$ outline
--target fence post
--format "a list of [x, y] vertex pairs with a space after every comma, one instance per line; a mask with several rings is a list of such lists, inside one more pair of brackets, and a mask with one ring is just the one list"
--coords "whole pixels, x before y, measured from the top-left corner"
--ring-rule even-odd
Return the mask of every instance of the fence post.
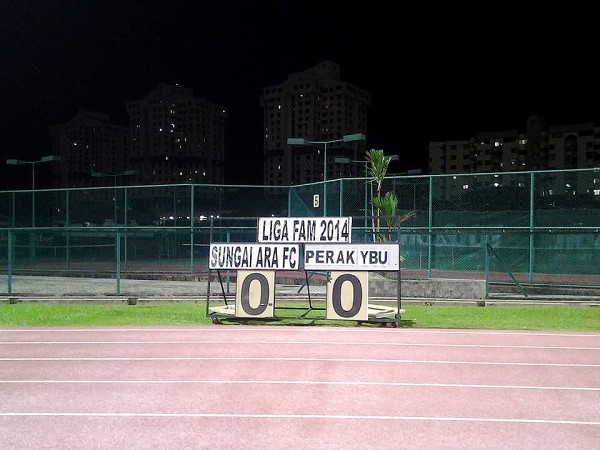
[[534, 195], [534, 174], [532, 171], [530, 174], [530, 205], [529, 236], [529, 284], [532, 285], [533, 283], [534, 257], [534, 228], [535, 224], [534, 211], [535, 206]]
[[339, 217], [342, 217], [343, 215], [343, 204], [342, 206], [343, 198], [343, 179], [340, 179], [339, 182], [340, 182], [339, 193]]
[[124, 220], [124, 266], [126, 272], [128, 268], [128, 241], [127, 218], [127, 210], [128, 206], [127, 195], [127, 186], [123, 188], [124, 202], [123, 214]]
[[213, 230], [214, 220], [212, 216], [210, 218], [209, 241], [209, 258], [207, 262], [207, 285], [206, 298], [205, 311], [206, 317], [209, 317], [209, 306], [210, 302], [211, 284], [210, 258], [210, 246], [213, 241]]
[[66, 210], [65, 215], [66, 213], [65, 234], [65, 246], [66, 268], [68, 274], [70, 271], [70, 215], [69, 202], [70, 204], [69, 190], [66, 190], [65, 206]]
[[[190, 188], [190, 197], [191, 195], [190, 202], [190, 275], [194, 274], [193, 273], [194, 259], [194, 189], [195, 185], [192, 184]], [[221, 213], [221, 211], [218, 212]]]
[[7, 251], [8, 262], [7, 275], [7, 288], [8, 294], [12, 294], [12, 281], [13, 263], [14, 259], [13, 254], [13, 239], [14, 239], [13, 235], [14, 231], [12, 229], [8, 230], [7, 243], [8, 246]]
[[485, 298], [489, 298], [489, 282], [490, 268], [489, 241], [489, 235], [490, 234], [486, 233], [486, 238], [484, 246], [485, 268]]
[[429, 195], [428, 218], [428, 278], [431, 279], [432, 275], [432, 260], [433, 252], [432, 235], [433, 215], [432, 211], [433, 195], [433, 178], [431, 175], [429, 178]]
[[121, 293], [120, 284], [121, 267], [120, 252], [120, 236], [119, 229], [115, 227], [115, 246], [116, 268], [116, 293], [119, 294]]

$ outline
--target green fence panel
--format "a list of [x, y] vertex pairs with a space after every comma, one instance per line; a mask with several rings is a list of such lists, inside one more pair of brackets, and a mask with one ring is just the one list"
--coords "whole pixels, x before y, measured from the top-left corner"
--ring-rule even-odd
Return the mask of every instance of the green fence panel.
[[[129, 277], [204, 276], [210, 242], [255, 242], [257, 238], [257, 218], [271, 216], [350, 216], [353, 220], [352, 242], [374, 242], [376, 219], [371, 202], [377, 188], [370, 177], [330, 179], [325, 183], [286, 186], [174, 185], [126, 186], [0, 192], [0, 272], [14, 276], [47, 275]], [[490, 282], [513, 283], [512, 277], [525, 284], [600, 287], [600, 168], [574, 170], [483, 174], [389, 176], [383, 181], [382, 192], [394, 192], [398, 200], [398, 214], [415, 213], [411, 218], [388, 230], [381, 219], [381, 232], [400, 242], [405, 277], [466, 277], [483, 279], [488, 274]], [[13, 244], [10, 250], [13, 260], [9, 268], [9, 234]], [[9, 292], [8, 279], [0, 289]]]

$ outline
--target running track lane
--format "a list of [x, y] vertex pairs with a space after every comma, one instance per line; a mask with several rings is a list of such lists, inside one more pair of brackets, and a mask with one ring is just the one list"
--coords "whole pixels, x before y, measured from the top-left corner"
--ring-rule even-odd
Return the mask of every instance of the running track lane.
[[600, 438], [600, 333], [556, 333], [308, 327], [264, 327], [214, 326], [209, 327], [81, 329], [0, 329], [0, 432], [2, 448], [168, 448], [324, 448], [328, 449], [411, 448], [557, 448], [596, 449]]

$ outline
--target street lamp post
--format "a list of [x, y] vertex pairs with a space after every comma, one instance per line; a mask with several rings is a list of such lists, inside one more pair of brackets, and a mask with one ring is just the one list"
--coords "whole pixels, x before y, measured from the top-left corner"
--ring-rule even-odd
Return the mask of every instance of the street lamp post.
[[356, 134], [345, 135], [340, 139], [324, 141], [313, 141], [303, 138], [287, 138], [287, 144], [290, 145], [307, 146], [317, 144], [323, 144], [324, 148], [323, 171], [324, 192], [323, 199], [323, 216], [327, 216], [327, 146], [328, 144], [344, 142], [364, 141], [366, 136], [362, 133], [354, 133]]
[[[118, 173], [114, 173], [92, 172], [91, 176], [94, 177], [101, 178], [112, 177], [114, 182], [114, 217], [113, 226], [117, 227], [117, 178], [121, 176], [125, 176], [137, 174], [138, 170], [128, 170]], [[121, 291], [120, 283], [121, 263], [121, 246], [120, 248], [121, 239], [119, 230], [115, 228], [115, 251], [116, 273], [117, 284], [116, 289], [119, 295]], [[125, 230], [124, 241], [124, 258], [125, 270], [127, 270], [127, 233]], [[126, 231], [127, 223], [126, 211], [127, 207], [126, 196], [125, 198], [123, 218]]]
[[114, 181], [114, 226], [117, 226], [117, 178], [121, 176], [127, 176], [136, 174], [139, 172], [136, 170], [128, 170], [118, 173], [110, 173], [96, 172], [92, 172], [91, 177], [101, 178], [112, 177]]
[[335, 158], [335, 162], [341, 164], [345, 164], [360, 163], [364, 164], [365, 187], [364, 190], [364, 226], [366, 231], [368, 224], [367, 216], [368, 202], [368, 192], [366, 182], [367, 184], [368, 170], [368, 160], [353, 160], [349, 158], [341, 157], [339, 158]]
[[35, 221], [35, 165], [38, 163], [43, 163], [47, 162], [60, 161], [60, 157], [55, 155], [43, 156], [40, 160], [32, 161], [28, 161], [17, 159], [7, 159], [6, 162], [9, 165], [31, 165], [32, 169], [32, 214], [31, 221], [32, 233], [30, 236], [30, 254], [32, 259], [36, 258], [35, 257], [34, 235]]

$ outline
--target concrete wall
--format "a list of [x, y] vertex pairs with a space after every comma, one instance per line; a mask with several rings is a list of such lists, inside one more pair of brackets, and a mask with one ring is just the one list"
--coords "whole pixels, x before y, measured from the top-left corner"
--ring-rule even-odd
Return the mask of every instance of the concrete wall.
[[[442, 298], [457, 299], [484, 299], [486, 296], [484, 280], [452, 279], [429, 279], [427, 280], [403, 280], [401, 283], [401, 296], [404, 298], [412, 297], [430, 299]], [[369, 279], [369, 295], [375, 297], [397, 297], [397, 281], [389, 279]]]

